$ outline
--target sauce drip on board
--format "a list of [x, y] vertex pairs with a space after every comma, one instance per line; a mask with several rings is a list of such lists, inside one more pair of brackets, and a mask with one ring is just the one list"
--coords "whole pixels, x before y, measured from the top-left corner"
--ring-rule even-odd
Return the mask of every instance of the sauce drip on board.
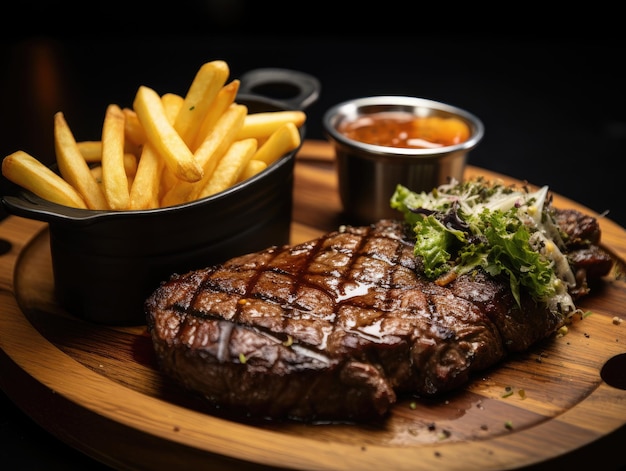
[[470, 130], [467, 124], [461, 120], [453, 117], [447, 118], [437, 116], [419, 117], [407, 112], [379, 112], [361, 116], [352, 121], [342, 123], [338, 130], [343, 134], [351, 139], [365, 143], [389, 147], [406, 148], [434, 148], [455, 145], [465, 141], [470, 138]]

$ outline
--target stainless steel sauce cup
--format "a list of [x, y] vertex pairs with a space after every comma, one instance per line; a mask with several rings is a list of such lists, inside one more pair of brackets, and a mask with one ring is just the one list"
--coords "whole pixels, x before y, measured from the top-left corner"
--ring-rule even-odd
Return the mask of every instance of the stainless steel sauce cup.
[[[465, 110], [444, 103], [415, 97], [399, 96], [375, 96], [350, 100], [336, 105], [328, 110], [323, 117], [323, 128], [328, 139], [334, 145], [340, 197], [346, 217], [353, 223], [369, 223], [386, 218], [398, 219], [401, 213], [390, 207], [390, 200], [399, 183], [414, 191], [429, 191], [452, 178], [462, 180], [468, 152], [480, 142], [484, 134], [484, 126], [480, 119]], [[415, 148], [393, 147], [363, 143], [346, 137], [340, 130], [341, 125], [365, 115], [382, 112], [407, 112], [419, 117], [439, 116], [443, 118], [454, 117], [466, 123], [470, 131], [469, 138], [457, 144], [433, 148]]]

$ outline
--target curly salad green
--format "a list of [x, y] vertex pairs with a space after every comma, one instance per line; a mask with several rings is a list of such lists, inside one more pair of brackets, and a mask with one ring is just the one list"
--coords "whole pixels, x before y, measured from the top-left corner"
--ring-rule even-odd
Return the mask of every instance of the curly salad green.
[[449, 279], [480, 267], [493, 276], [506, 275], [510, 282], [510, 288], [519, 306], [521, 290], [526, 290], [536, 301], [545, 303], [550, 310], [568, 318], [577, 310], [568, 290], [575, 285], [575, 276], [565, 255], [564, 236], [555, 223], [550, 211], [550, 203], [547, 185], [533, 192], [478, 178], [462, 182], [454, 180], [428, 192], [414, 192], [399, 184], [389, 204], [403, 213], [405, 221], [414, 227], [416, 238], [414, 253], [423, 259], [425, 275], [431, 279]]

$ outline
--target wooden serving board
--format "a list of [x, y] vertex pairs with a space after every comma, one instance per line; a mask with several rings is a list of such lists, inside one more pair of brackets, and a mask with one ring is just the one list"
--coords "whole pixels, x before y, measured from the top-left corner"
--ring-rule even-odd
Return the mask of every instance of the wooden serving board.
[[[473, 470], [513, 469], [545, 462], [600, 439], [626, 424], [626, 391], [604, 381], [601, 372], [606, 362], [626, 352], [626, 323], [617, 322], [625, 319], [626, 291], [621, 261], [626, 258], [626, 231], [605, 217], [600, 219], [604, 245], [615, 253], [616, 269], [579, 306], [593, 314], [573, 323], [566, 336], [550, 338], [523, 354], [516, 355], [479, 376], [464, 388], [437, 400], [403, 399], [393, 409], [388, 421], [368, 424], [311, 424], [244, 421], [225, 416], [201, 399], [181, 389], [159, 373], [145, 327], [114, 327], [94, 325], [69, 315], [55, 303], [47, 224], [13, 216], [0, 223], [0, 238], [13, 245], [0, 259], [0, 386], [21, 407], [51, 433], [102, 462], [119, 469], [172, 469], [177, 466], [217, 469], [295, 469], [422, 470], [426, 469]], [[331, 149], [325, 142], [306, 141], [299, 154], [295, 172], [295, 193], [292, 243], [299, 243], [337, 228], [342, 222]], [[555, 195], [555, 206], [591, 211], [568, 199]], [[479, 174], [512, 182], [510, 178], [470, 166], [466, 176]]]

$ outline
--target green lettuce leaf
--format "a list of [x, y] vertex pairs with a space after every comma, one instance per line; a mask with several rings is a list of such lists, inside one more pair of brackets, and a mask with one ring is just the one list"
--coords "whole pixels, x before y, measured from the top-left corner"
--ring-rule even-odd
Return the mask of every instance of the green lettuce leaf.
[[[480, 267], [492, 276], [506, 276], [509, 280], [511, 291], [518, 304], [521, 304], [521, 290], [526, 290], [535, 300], [546, 302], [551, 309], [569, 311], [576, 309], [566, 289], [572, 282], [572, 274], [562, 269], [564, 257], [557, 247], [561, 240], [555, 240], [553, 244], [546, 234], [555, 235], [554, 225], [544, 227], [542, 221], [551, 221], [544, 205], [547, 187], [533, 194], [522, 192], [497, 184], [491, 184], [481, 179], [464, 183], [452, 182], [434, 189], [430, 192], [416, 193], [399, 184], [390, 201], [391, 207], [401, 212], [405, 221], [413, 227], [416, 238], [414, 253], [423, 260], [424, 273], [428, 278], [435, 279], [449, 273], [463, 274]], [[550, 245], [555, 250], [545, 251], [545, 245]], [[561, 266], [559, 275], [555, 271], [555, 266]], [[539, 218], [537, 211], [544, 213]]]

